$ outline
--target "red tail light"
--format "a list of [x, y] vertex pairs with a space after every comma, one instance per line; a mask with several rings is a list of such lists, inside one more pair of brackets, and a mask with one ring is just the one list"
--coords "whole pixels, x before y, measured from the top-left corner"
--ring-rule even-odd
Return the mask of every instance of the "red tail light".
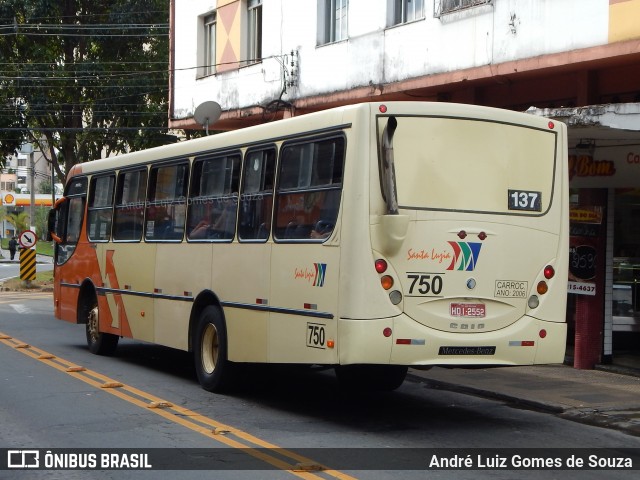
[[377, 259], [375, 262], [375, 267], [376, 271], [380, 274], [384, 273], [387, 270], [388, 266], [386, 261], [382, 259]]

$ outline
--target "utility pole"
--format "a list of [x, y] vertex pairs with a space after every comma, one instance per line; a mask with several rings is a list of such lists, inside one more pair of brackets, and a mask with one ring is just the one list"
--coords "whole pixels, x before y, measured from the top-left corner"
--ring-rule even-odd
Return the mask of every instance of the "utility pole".
[[34, 155], [33, 146], [31, 145], [29, 156], [30, 158], [30, 230], [35, 232], [35, 170]]
[[30, 218], [30, 230], [35, 232], [36, 229], [35, 224], [35, 173], [34, 150], [32, 143], [26, 143], [21, 146], [20, 151], [21, 153], [29, 155], [29, 165], [28, 170], [30, 174], [30, 208], [29, 212]]

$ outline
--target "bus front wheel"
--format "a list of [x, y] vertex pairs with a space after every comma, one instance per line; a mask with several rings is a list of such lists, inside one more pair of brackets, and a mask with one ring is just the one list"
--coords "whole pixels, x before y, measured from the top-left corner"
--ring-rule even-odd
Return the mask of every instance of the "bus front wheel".
[[335, 368], [337, 378], [341, 388], [353, 391], [357, 390], [378, 391], [393, 391], [402, 385], [409, 367], [396, 365], [364, 365], [340, 365]]
[[91, 353], [99, 355], [111, 355], [115, 352], [119, 339], [117, 335], [101, 332], [99, 330], [99, 310], [97, 304], [93, 304], [88, 313], [86, 327], [86, 337], [88, 346]]
[[226, 328], [220, 310], [213, 306], [208, 306], [202, 311], [195, 331], [194, 344], [194, 355], [196, 372], [199, 382], [203, 389], [213, 392], [220, 392], [229, 387], [232, 375], [232, 363], [227, 360], [227, 343]]

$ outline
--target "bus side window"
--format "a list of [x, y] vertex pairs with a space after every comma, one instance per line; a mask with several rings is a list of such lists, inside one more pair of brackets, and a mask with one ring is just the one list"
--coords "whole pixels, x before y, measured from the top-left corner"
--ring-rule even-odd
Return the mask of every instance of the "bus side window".
[[266, 240], [269, 236], [271, 225], [273, 192], [275, 169], [275, 159], [276, 155], [274, 147], [263, 150], [248, 151], [245, 156], [243, 170], [243, 179], [240, 198], [240, 206], [238, 232], [239, 239], [243, 241], [260, 240]]
[[115, 175], [107, 175], [109, 176], [93, 177], [91, 183], [88, 210], [87, 232], [89, 240], [94, 241], [109, 241], [111, 236], [112, 211], [115, 180]]
[[195, 159], [189, 195], [189, 207], [187, 225], [187, 239], [195, 241], [232, 241], [235, 235], [238, 200], [238, 193], [240, 170], [240, 154], [235, 152], [232, 154], [202, 157]]
[[150, 170], [148, 201], [146, 208], [145, 241], [182, 240], [185, 228], [186, 212], [186, 198], [188, 179], [188, 163], [173, 164], [155, 167]]
[[324, 240], [330, 236], [335, 226], [341, 196], [344, 161], [344, 138], [340, 136], [311, 141], [287, 144], [282, 149], [276, 205], [276, 216], [274, 234], [277, 240]]
[[139, 241], [142, 237], [144, 217], [144, 206], [147, 182], [147, 169], [140, 170], [120, 172], [116, 192], [116, 197], [114, 213], [113, 239], [117, 241]]

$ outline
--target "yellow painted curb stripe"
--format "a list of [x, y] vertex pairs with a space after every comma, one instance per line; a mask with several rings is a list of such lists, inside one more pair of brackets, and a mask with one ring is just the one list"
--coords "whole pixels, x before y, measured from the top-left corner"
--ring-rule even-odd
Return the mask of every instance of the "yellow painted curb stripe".
[[[160, 398], [131, 386], [122, 383], [96, 372], [75, 364], [0, 332], [0, 342], [16, 350], [64, 373], [139, 407], [161, 416], [170, 421], [181, 425], [202, 435], [231, 447], [241, 449], [248, 454], [277, 468], [304, 479], [318, 479], [325, 478], [317, 474], [305, 472], [301, 465], [311, 465], [319, 467], [321, 471], [316, 473], [327, 475], [342, 480], [355, 480], [355, 477], [331, 469], [297, 453], [277, 446], [245, 432]], [[255, 448], [269, 449], [274, 454], [261, 452]], [[120, 384], [115, 388], [104, 388], [111, 384]], [[281, 458], [293, 460], [295, 464], [289, 463]], [[156, 408], [159, 404], [163, 408]]]

